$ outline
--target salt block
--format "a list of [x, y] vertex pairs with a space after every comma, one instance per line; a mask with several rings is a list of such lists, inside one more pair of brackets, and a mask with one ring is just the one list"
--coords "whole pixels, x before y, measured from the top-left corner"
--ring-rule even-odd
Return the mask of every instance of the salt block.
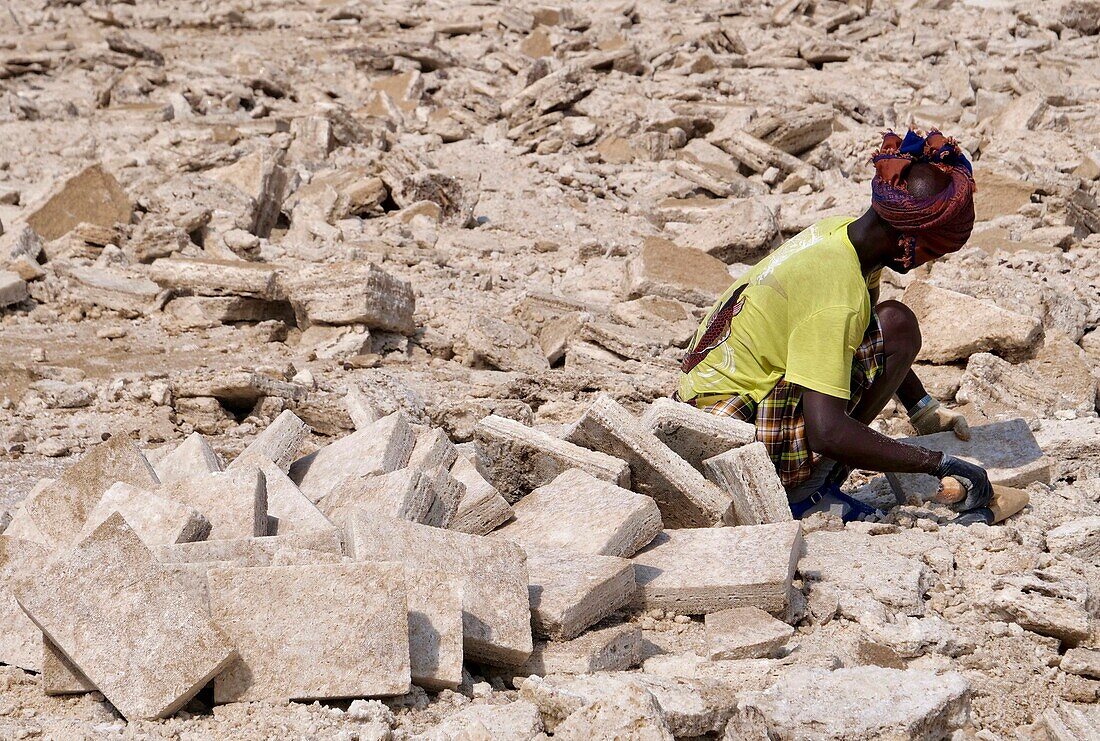
[[629, 462], [636, 490], [656, 500], [666, 524], [687, 527], [704, 527], [735, 523], [732, 499], [659, 440], [634, 417], [608, 395], [602, 393], [567, 433], [566, 440], [605, 452]]
[[709, 692], [706, 686], [691, 679], [658, 677], [630, 672], [609, 672], [596, 675], [551, 675], [544, 678], [531, 677], [519, 684], [520, 697], [536, 704], [549, 727], [554, 728], [577, 710], [610, 696], [626, 686], [639, 685], [656, 697], [662, 714], [670, 729], [677, 738], [702, 736], [717, 733], [725, 724], [736, 705], [728, 696], [719, 696]]
[[1047, 531], [1046, 536], [1047, 549], [1053, 554], [1068, 553], [1090, 563], [1096, 563], [1100, 558], [1100, 516], [1091, 516], [1073, 520]]
[[801, 549], [802, 535], [799, 521], [727, 528], [667, 530], [633, 558], [638, 589], [633, 602], [639, 607], [671, 609], [680, 614], [704, 614], [734, 607], [755, 606], [774, 614], [782, 614], [788, 606], [791, 583]]
[[342, 481], [350, 477], [388, 473], [405, 467], [415, 444], [415, 435], [404, 414], [399, 412], [381, 418], [370, 426], [342, 438], [294, 462], [289, 471], [290, 477], [313, 503], [317, 503], [327, 495]]
[[703, 463], [703, 469], [707, 477], [732, 496], [734, 509], [739, 525], [750, 525], [789, 521], [793, 519], [784, 488], [763, 443], [754, 442], [743, 447], [734, 449], [707, 459]]
[[340, 534], [337, 529], [294, 531], [284, 535], [198, 542], [159, 546], [153, 552], [160, 563], [191, 563], [221, 561], [231, 561], [238, 565], [265, 565], [280, 551], [286, 549], [316, 551], [340, 555], [342, 551]]
[[640, 664], [643, 638], [641, 631], [637, 626], [626, 624], [588, 631], [570, 641], [536, 641], [530, 658], [523, 666], [516, 669], [515, 676], [557, 674], [588, 674], [596, 672], [626, 670]]
[[359, 561], [394, 561], [406, 564], [410, 580], [422, 569], [445, 572], [463, 588], [463, 645], [466, 656], [489, 664], [518, 665], [526, 660], [532, 649], [530, 605], [526, 559], [523, 551], [511, 543], [469, 535], [357, 511], [349, 517], [345, 541], [349, 555]]
[[121, 514], [145, 544], [150, 547], [158, 545], [199, 541], [206, 538], [211, 528], [210, 523], [202, 513], [190, 506], [122, 483], [117, 483], [107, 490], [91, 512], [78, 539], [82, 540], [88, 536], [115, 512]]
[[762, 658], [769, 656], [788, 641], [794, 635], [794, 628], [756, 607], [745, 607], [719, 611], [705, 615], [705, 626], [708, 657], [712, 660], [728, 660]]
[[463, 664], [463, 604], [462, 585], [450, 578], [449, 574], [418, 569], [415, 578], [406, 578], [411, 672], [412, 683], [429, 690], [456, 689], [462, 682]]
[[219, 472], [224, 469], [221, 458], [198, 432], [192, 434], [173, 450], [154, 464], [154, 468], [158, 477], [163, 484], [205, 474]]
[[338, 525], [345, 525], [351, 513], [358, 509], [381, 516], [403, 519], [413, 522], [425, 523], [436, 496], [435, 482], [430, 475], [417, 469], [404, 468], [386, 474], [349, 477], [338, 483], [318, 505], [323, 514]]
[[486, 462], [488, 478], [507, 499], [514, 501], [534, 488], [547, 484], [567, 469], [578, 468], [595, 477], [626, 487], [630, 487], [630, 469], [625, 461], [560, 439], [511, 419], [490, 414], [475, 426], [474, 432], [482, 458]]
[[443, 528], [449, 528], [457, 515], [460, 504], [466, 493], [465, 484], [459, 481], [446, 470], [437, 468], [430, 471], [429, 475], [432, 480], [435, 491], [435, 496], [423, 524]]
[[174, 713], [229, 664], [234, 650], [196, 602], [159, 568], [151, 553], [120, 515], [115, 514], [66, 555], [42, 568], [33, 580], [21, 583], [14, 591], [21, 607], [49, 639], [92, 682], [127, 720], [164, 718]]
[[513, 516], [513, 509], [495, 487], [483, 477], [472, 462], [460, 454], [450, 469], [450, 474], [457, 481], [465, 486], [465, 492], [459, 503], [449, 528], [457, 531], [475, 535], [485, 535]]
[[140, 489], [150, 489], [160, 484], [156, 474], [138, 448], [125, 435], [115, 435], [107, 441], [94, 447], [78, 461], [65, 470], [61, 476], [24, 502], [24, 510], [34, 528], [42, 535], [49, 547], [56, 550], [72, 544], [81, 531], [89, 513], [107, 489], [116, 482], [126, 483]]
[[834, 670], [800, 667], [792, 669], [770, 688], [759, 693], [746, 693], [740, 702], [737, 714], [727, 727], [726, 738], [751, 737], [740, 733], [741, 729], [763, 731], [770, 738], [808, 738], [866, 740], [888, 738], [937, 739], [950, 737], [954, 731], [968, 724], [970, 707], [968, 683], [962, 675], [952, 672], [944, 673], [915, 669], [901, 670], [870, 666]]
[[[1050, 483], [1052, 461], [1039, 446], [1026, 421], [1021, 418], [1005, 421], [971, 427], [971, 441], [960, 441], [952, 431], [901, 439], [900, 442], [946, 453], [977, 464], [986, 469], [991, 483], [1022, 489], [1032, 482]], [[933, 476], [922, 474], [896, 474], [908, 496], [928, 500], [938, 491], [939, 481]], [[883, 476], [871, 482], [875, 489], [888, 487]]]
[[264, 476], [267, 501], [267, 533], [273, 535], [281, 535], [294, 531], [316, 529], [334, 529], [334, 525], [321, 511], [318, 507], [307, 498], [279, 465], [262, 454], [245, 452], [233, 462], [258, 468]]
[[649, 405], [642, 417], [642, 424], [671, 449], [697, 469], [701, 469], [704, 460], [751, 443], [755, 440], [756, 433], [754, 425], [729, 417], [724, 417], [707, 413], [687, 404], [668, 398], [658, 398]]
[[42, 652], [41, 686], [45, 695], [64, 695], [81, 694], [97, 690], [93, 683], [45, 636], [41, 636]]
[[233, 470], [180, 480], [162, 485], [158, 491], [159, 495], [185, 504], [201, 512], [211, 524], [207, 540], [219, 540], [263, 536], [267, 535], [267, 503], [266, 480], [259, 468], [241, 466]]
[[246, 454], [259, 454], [272, 461], [284, 472], [289, 472], [292, 463], [297, 457], [303, 441], [310, 431], [309, 426], [289, 410], [285, 410], [245, 448], [241, 455], [230, 464], [229, 469], [245, 464], [243, 460], [239, 465], [237, 460], [246, 458]]
[[606, 481], [599, 480], [579, 469], [569, 469], [558, 476], [550, 483], [536, 489], [514, 505], [514, 518], [491, 535], [513, 541], [525, 548], [558, 548], [599, 555], [629, 557], [650, 542], [663, 529], [657, 504], [649, 497], [631, 492]]
[[349, 387], [344, 400], [346, 409], [356, 430], [364, 429], [375, 422], [382, 416], [379, 411], [359, 388], [352, 386]]
[[404, 568], [398, 564], [372, 563], [213, 569], [208, 574], [211, 617], [236, 648], [238, 657], [214, 680], [215, 702], [308, 700], [401, 695], [411, 689], [407, 608]]
[[1088, 714], [1077, 707], [1064, 702], [1056, 706], [1048, 709], [1040, 716], [1041, 727], [1045, 732], [1050, 741], [1075, 741], [1100, 737], [1100, 719], [1097, 719], [1095, 712]]
[[939, 363], [948, 363], [966, 359], [978, 352], [993, 352], [1002, 356], [1020, 356], [1028, 352], [1042, 335], [1043, 329], [1041, 321], [1035, 317], [1006, 310], [993, 303], [981, 300], [965, 294], [941, 288], [919, 280], [911, 283], [904, 293], [901, 300], [914, 311], [920, 322], [922, 342], [918, 360]]
[[419, 470], [448, 469], [453, 465], [458, 456], [457, 448], [444, 430], [437, 428], [421, 428], [416, 431], [416, 442], [407, 464], [408, 467]]
[[554, 729], [554, 738], [560, 741], [587, 741], [591, 739], [644, 739], [648, 741], [674, 741], [674, 736], [665, 719], [660, 705], [654, 695], [639, 683], [628, 683], [606, 696], [575, 711]]
[[13, 589], [20, 581], [33, 579], [46, 566], [49, 556], [48, 550], [39, 544], [6, 535], [0, 535], [0, 662], [31, 671], [42, 671], [42, 653], [40, 647], [41, 632], [19, 607]]
[[531, 623], [536, 634], [558, 640], [570, 640], [628, 603], [636, 590], [633, 565], [627, 559], [579, 553], [558, 549], [526, 549], [530, 586]]

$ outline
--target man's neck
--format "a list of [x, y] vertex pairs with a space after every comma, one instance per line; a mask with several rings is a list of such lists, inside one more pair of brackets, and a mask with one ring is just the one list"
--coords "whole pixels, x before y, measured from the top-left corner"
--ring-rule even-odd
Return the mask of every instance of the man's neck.
[[888, 258], [895, 250], [897, 243], [897, 233], [879, 217], [873, 209], [868, 209], [863, 215], [848, 225], [847, 232], [849, 239], [856, 251], [863, 275], [868, 275], [884, 266]]

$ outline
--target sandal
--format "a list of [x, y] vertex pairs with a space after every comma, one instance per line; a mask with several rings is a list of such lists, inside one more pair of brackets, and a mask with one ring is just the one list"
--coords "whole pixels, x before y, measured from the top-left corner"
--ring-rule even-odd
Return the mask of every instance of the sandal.
[[836, 484], [827, 484], [821, 488], [809, 497], [799, 502], [790, 504], [793, 519], [802, 519], [813, 507], [829, 497], [844, 506], [840, 516], [844, 523], [855, 521], [878, 522], [886, 519], [885, 512], [862, 502], [842, 492]]

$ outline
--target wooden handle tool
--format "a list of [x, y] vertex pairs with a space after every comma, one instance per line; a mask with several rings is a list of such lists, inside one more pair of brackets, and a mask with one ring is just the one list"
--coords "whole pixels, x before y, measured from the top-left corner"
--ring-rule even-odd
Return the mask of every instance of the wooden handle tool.
[[[993, 484], [993, 496], [988, 506], [994, 516], [994, 523], [999, 523], [1021, 511], [1029, 503], [1029, 496], [1026, 491], [1006, 486]], [[963, 500], [967, 494], [967, 490], [964, 484], [953, 477], [945, 477], [941, 482], [940, 491], [933, 497], [933, 501], [944, 504], [953, 504]]]

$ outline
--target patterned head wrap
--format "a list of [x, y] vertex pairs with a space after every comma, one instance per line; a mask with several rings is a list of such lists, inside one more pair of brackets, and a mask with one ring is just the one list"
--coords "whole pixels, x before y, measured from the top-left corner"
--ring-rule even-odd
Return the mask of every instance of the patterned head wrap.
[[[903, 139], [892, 131], [885, 133], [881, 147], [872, 157], [876, 172], [872, 182], [872, 206], [879, 216], [900, 232], [899, 245], [903, 250], [902, 264], [908, 266], [925, 262], [959, 250], [970, 236], [975, 218], [973, 196], [976, 189], [971, 165], [955, 141], [933, 129], [926, 138], [910, 129]], [[942, 192], [927, 198], [914, 197], [908, 191], [904, 181], [907, 170], [913, 163], [928, 163], [950, 176], [950, 183]]]

